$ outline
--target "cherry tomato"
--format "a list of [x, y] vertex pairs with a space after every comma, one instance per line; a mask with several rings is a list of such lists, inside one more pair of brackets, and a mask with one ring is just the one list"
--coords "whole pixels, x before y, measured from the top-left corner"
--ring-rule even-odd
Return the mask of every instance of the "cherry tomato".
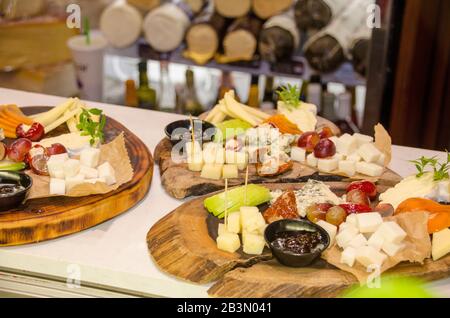
[[348, 214], [361, 213], [372, 212], [372, 210], [370, 206], [358, 204], [350, 203], [346, 204], [340, 204], [339, 206], [343, 208], [347, 213]]
[[350, 192], [351, 190], [358, 189], [362, 191], [368, 195], [371, 200], [375, 199], [377, 195], [377, 190], [376, 185], [372, 182], [368, 181], [364, 180], [366, 181], [356, 181], [351, 183], [347, 188], [347, 192]]
[[21, 124], [16, 127], [16, 135], [20, 138], [26, 138], [32, 141], [38, 141], [42, 139], [45, 134], [45, 131], [44, 126], [37, 122], [35, 122], [30, 126], [26, 126], [25, 124]]

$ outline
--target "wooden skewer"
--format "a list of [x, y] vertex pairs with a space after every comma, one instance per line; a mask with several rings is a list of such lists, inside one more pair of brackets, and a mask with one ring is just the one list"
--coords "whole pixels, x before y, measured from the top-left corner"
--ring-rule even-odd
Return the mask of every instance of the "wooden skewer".
[[247, 193], [248, 177], [248, 164], [246, 168], [245, 183], [244, 199], [244, 204], [246, 207], [247, 203]]
[[224, 221], [226, 230], [228, 227], [228, 203], [227, 196], [228, 184], [228, 180], [226, 177], [225, 182], [225, 193], [224, 191], [225, 199], [225, 219]]

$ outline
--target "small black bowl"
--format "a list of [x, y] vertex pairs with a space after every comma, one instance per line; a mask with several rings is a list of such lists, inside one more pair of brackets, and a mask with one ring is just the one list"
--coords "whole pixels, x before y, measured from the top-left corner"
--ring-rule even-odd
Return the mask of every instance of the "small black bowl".
[[7, 185], [18, 185], [25, 188], [12, 194], [0, 194], [0, 211], [6, 211], [18, 207], [26, 198], [31, 188], [33, 183], [32, 178], [28, 175], [24, 173], [4, 171], [0, 171], [0, 187]]
[[[165, 127], [165, 132], [166, 136], [170, 139], [173, 145], [177, 144], [181, 141], [185, 143], [192, 140], [192, 132], [191, 121], [187, 119], [188, 120], [180, 120], [173, 122], [169, 124]], [[213, 141], [213, 139], [218, 129], [212, 124], [208, 122], [201, 120], [197, 119], [193, 119], [194, 130], [194, 134], [195, 140], [205, 142]]]
[[[276, 259], [282, 264], [291, 267], [305, 267], [312, 263], [330, 244], [330, 238], [327, 232], [322, 228], [315, 224], [305, 220], [298, 220], [284, 219], [272, 223], [267, 226], [264, 233], [265, 239]], [[313, 253], [298, 254], [275, 247], [272, 243], [276, 238], [276, 233], [285, 232], [287, 231], [303, 231], [320, 232], [323, 240], [323, 248]]]

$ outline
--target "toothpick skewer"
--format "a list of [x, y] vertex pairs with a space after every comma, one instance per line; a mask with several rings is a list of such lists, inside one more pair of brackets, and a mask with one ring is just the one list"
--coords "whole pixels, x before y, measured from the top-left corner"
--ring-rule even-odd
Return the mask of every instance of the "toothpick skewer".
[[248, 164], [246, 168], [245, 183], [244, 199], [244, 204], [246, 207], [247, 203], [247, 193], [248, 177]]
[[225, 224], [225, 228], [229, 227], [228, 226], [228, 203], [227, 196], [228, 184], [228, 180], [226, 177], [225, 182], [225, 193], [224, 191], [225, 197], [225, 218], [224, 222]]

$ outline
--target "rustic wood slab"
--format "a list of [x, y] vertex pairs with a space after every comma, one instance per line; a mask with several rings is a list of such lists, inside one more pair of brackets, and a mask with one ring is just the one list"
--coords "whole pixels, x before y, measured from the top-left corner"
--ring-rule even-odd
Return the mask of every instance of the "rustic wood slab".
[[[208, 291], [209, 295], [215, 297], [333, 297], [338, 296], [346, 289], [358, 283], [357, 279], [351, 274], [338, 269], [320, 258], [306, 268], [291, 268], [281, 265], [272, 258], [270, 251], [267, 248], [261, 256], [254, 256], [246, 255], [240, 250], [234, 253], [224, 252], [216, 248], [216, 243], [218, 219], [210, 216], [203, 205], [204, 196], [185, 203], [156, 223], [147, 234], [147, 241], [150, 253], [158, 267], [165, 272], [183, 280], [202, 284], [217, 281]], [[448, 277], [450, 273], [450, 254], [439, 261], [434, 262], [427, 260], [423, 266], [416, 264], [402, 263], [383, 274], [403, 275], [419, 277], [426, 280], [432, 280]], [[300, 189], [303, 185], [298, 183], [294, 184], [285, 183], [281, 184], [265, 184], [269, 189]], [[348, 182], [327, 182], [336, 194], [340, 195], [344, 193]], [[383, 192], [390, 187], [378, 185], [378, 192]]]
[[[131, 181], [123, 185], [114, 191], [103, 195], [96, 195], [78, 198], [60, 197], [31, 200], [16, 209], [0, 213], [0, 246], [7, 246], [38, 242], [78, 232], [106, 221], [130, 209], [143, 199], [150, 187], [153, 173], [153, 158], [145, 144], [125, 127], [111, 118], [107, 118], [105, 129], [105, 142], [111, 141], [124, 131], [126, 145], [134, 171], [134, 175]], [[50, 107], [32, 107], [21, 109], [28, 115], [46, 110]], [[54, 136], [67, 132], [64, 124], [50, 135]]]

